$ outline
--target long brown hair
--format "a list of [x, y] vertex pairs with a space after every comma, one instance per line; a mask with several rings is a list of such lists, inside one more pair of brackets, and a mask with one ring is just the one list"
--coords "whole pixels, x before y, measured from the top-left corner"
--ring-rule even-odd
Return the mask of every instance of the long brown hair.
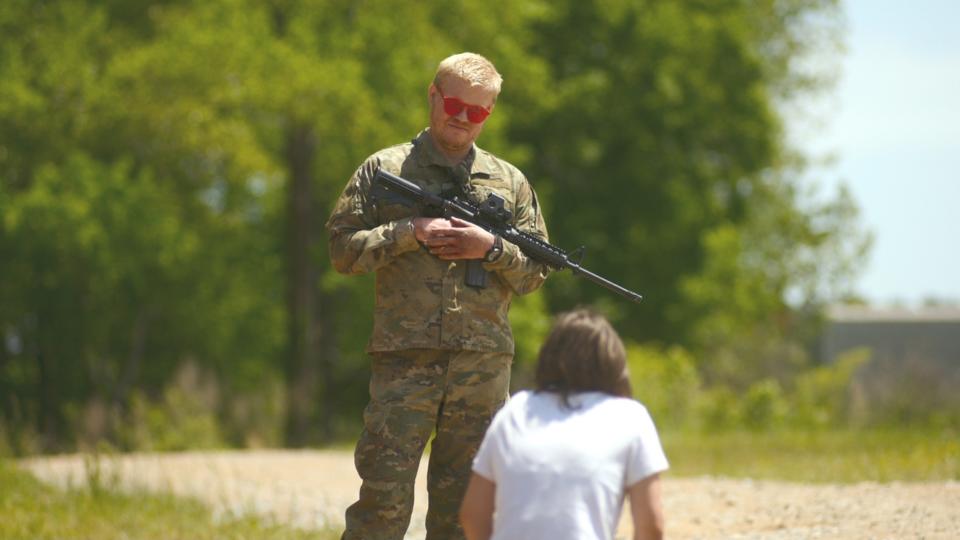
[[631, 397], [632, 391], [626, 364], [626, 352], [622, 341], [616, 331], [602, 315], [587, 309], [578, 309], [559, 314], [550, 333], [540, 350], [535, 377], [536, 392], [545, 391], [560, 393], [564, 404], [569, 405], [569, 396], [574, 393], [595, 391], [621, 397]]

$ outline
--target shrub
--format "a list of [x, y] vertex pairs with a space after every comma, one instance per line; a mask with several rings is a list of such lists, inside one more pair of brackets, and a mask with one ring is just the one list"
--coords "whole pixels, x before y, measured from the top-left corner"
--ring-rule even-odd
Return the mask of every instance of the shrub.
[[627, 348], [631, 382], [635, 396], [645, 404], [658, 424], [680, 427], [687, 425], [694, 420], [695, 406], [699, 396], [701, 383], [693, 358], [685, 349], [676, 346], [665, 349], [629, 344]]
[[701, 431], [712, 432], [726, 431], [737, 427], [740, 422], [740, 405], [737, 397], [729, 387], [720, 385], [708, 389], [702, 392], [696, 406], [696, 414], [697, 424]]
[[152, 402], [138, 392], [133, 397], [130, 423], [124, 431], [125, 446], [135, 450], [170, 451], [224, 447], [225, 443], [218, 423], [217, 412], [219, 393], [216, 382], [210, 375], [203, 372], [192, 363], [186, 362], [178, 371], [173, 383], [165, 390], [161, 402]]
[[854, 386], [854, 378], [858, 371], [870, 358], [869, 349], [856, 349], [839, 357], [836, 362], [828, 365], [817, 367], [800, 374], [796, 380], [792, 401], [791, 418], [798, 427], [813, 428], [838, 427], [849, 421], [853, 412]]
[[741, 416], [744, 427], [756, 431], [765, 431], [775, 428], [782, 427], [787, 416], [788, 406], [780, 385], [775, 379], [765, 379], [752, 384], [743, 399], [741, 406]]

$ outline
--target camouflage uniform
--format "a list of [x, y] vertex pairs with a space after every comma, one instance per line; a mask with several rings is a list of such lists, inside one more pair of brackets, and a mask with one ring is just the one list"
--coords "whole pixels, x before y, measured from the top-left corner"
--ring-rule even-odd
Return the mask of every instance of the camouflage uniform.
[[369, 198], [369, 189], [378, 167], [414, 182], [434, 194], [465, 194], [476, 202], [495, 192], [504, 198], [517, 228], [547, 240], [546, 231], [535, 194], [522, 173], [510, 164], [474, 146], [466, 160], [451, 168], [425, 129], [414, 141], [385, 149], [368, 158], [348, 182], [327, 224], [332, 262], [337, 270], [350, 275], [376, 271], [374, 327], [367, 349], [373, 361], [369, 403], [364, 413], [364, 429], [354, 457], [362, 482], [359, 500], [346, 511], [347, 526], [343, 539], [401, 539], [409, 523], [413, 501], [413, 485], [420, 457], [431, 432], [437, 431], [431, 447], [428, 477], [429, 507], [427, 518], [427, 539], [463, 538], [456, 516], [469, 477], [471, 462], [492, 416], [506, 399], [514, 344], [507, 315], [512, 295], [530, 293], [542, 284], [549, 270], [525, 256], [516, 246], [504, 241], [502, 255], [482, 265], [489, 273], [486, 289], [473, 289], [464, 284], [465, 261], [442, 261], [417, 243], [412, 226], [415, 209]]

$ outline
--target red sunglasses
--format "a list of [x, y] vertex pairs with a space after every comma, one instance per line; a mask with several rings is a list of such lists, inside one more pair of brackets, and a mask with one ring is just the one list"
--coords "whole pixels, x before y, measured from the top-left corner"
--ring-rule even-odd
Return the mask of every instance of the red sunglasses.
[[465, 108], [467, 113], [467, 118], [471, 123], [478, 124], [482, 123], [492, 112], [488, 109], [479, 105], [467, 104], [458, 98], [452, 97], [446, 97], [438, 86], [435, 86], [443, 101], [445, 113], [450, 116], [458, 116]]

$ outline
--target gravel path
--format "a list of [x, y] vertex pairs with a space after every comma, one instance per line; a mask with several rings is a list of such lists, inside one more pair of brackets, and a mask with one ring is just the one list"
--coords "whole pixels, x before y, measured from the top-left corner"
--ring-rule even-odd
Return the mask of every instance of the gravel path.
[[[812, 538], [875, 539], [897, 538], [960, 539], [960, 482], [824, 485], [712, 478], [674, 478], [666, 475], [663, 493], [669, 538], [677, 539], [807, 539]], [[287, 523], [309, 528], [342, 527], [342, 512], [354, 499], [360, 486], [349, 451], [276, 451], [259, 451], [121, 455], [100, 459], [101, 478], [126, 486], [135, 486], [198, 497], [212, 506], [217, 513], [234, 514], [254, 512]], [[20, 464], [45, 481], [59, 485], [84, 484], [89, 466], [81, 455], [25, 459]], [[418, 476], [414, 516], [407, 539], [422, 539], [426, 496], [424, 463]], [[625, 514], [617, 538], [630, 538], [629, 520]]]

